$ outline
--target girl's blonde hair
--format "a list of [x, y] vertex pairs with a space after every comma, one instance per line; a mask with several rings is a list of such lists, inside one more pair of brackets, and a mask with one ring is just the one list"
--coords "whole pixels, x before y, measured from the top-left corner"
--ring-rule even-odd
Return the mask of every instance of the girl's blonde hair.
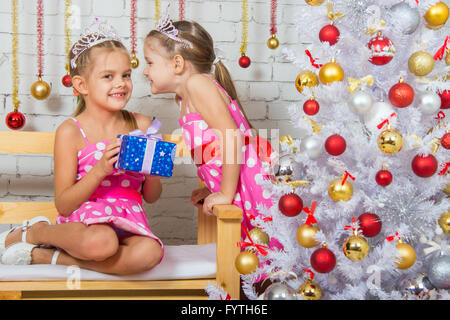
[[[115, 50], [123, 50], [129, 55], [128, 51], [124, 45], [121, 42], [113, 40], [109, 40], [97, 44], [87, 49], [79, 55], [76, 61], [76, 66], [74, 69], [69, 62], [70, 70], [70, 76], [73, 77], [77, 75], [81, 75], [85, 76], [88, 74], [87, 70], [89, 66], [93, 59], [92, 54], [93, 49], [102, 49], [107, 50], [111, 52]], [[137, 129], [137, 123], [134, 117], [129, 111], [125, 110], [120, 110], [121, 113], [128, 126], [131, 130]], [[79, 101], [77, 105], [76, 109], [73, 115], [75, 117], [82, 113], [86, 108], [85, 100], [81, 94], [79, 94]], [[72, 51], [73, 47], [70, 51], [69, 61], [73, 59], [74, 55]], [[77, 44], [75, 42], [74, 46]], [[84, 39], [80, 39], [80, 41]]]
[[[146, 40], [150, 38], [158, 39], [161, 45], [167, 50], [168, 54], [172, 57], [178, 54], [182, 56], [185, 60], [190, 61], [199, 73], [210, 73], [216, 56], [215, 56], [213, 40], [209, 33], [199, 24], [194, 21], [177, 21], [172, 23], [179, 32], [177, 36], [188, 41], [192, 44], [192, 48], [186, 48], [182, 43], [175, 41], [156, 30], [150, 31], [146, 37]], [[214, 76], [216, 80], [238, 104], [248, 123], [251, 126], [239, 100], [237, 94], [236, 90], [228, 70], [222, 62], [218, 61], [215, 66]]]

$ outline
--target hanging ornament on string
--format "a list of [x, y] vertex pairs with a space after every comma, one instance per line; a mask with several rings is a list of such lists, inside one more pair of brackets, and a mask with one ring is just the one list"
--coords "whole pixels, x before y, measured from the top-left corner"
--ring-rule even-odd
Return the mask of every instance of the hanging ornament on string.
[[185, 0], [179, 0], [179, 20], [181, 21], [185, 19]]
[[304, 224], [300, 226], [297, 230], [296, 237], [298, 242], [302, 247], [307, 248], [311, 248], [316, 246], [320, 243], [314, 238], [316, 234], [320, 229], [316, 225], [318, 221], [314, 218], [314, 214], [317, 202], [313, 201], [310, 208], [306, 207], [302, 209], [308, 214], [308, 216]]
[[251, 237], [248, 231], [244, 226], [242, 228], [245, 234], [248, 241], [241, 241], [237, 243], [240, 248], [246, 248], [245, 251], [241, 251], [235, 259], [235, 266], [238, 272], [245, 275], [252, 273], [257, 269], [260, 263], [258, 257], [256, 253], [266, 256], [269, 253], [265, 250], [269, 247], [255, 243]]
[[338, 29], [335, 25], [337, 19], [343, 16], [343, 14], [341, 13], [334, 13], [333, 5], [329, 2], [327, 2], [327, 16], [330, 21], [331, 21], [330, 24], [326, 25], [327, 26], [322, 27], [319, 33], [319, 38], [321, 42], [328, 42], [330, 46], [336, 44], [339, 39], [340, 33]]
[[343, 251], [345, 256], [349, 259], [353, 261], [359, 261], [365, 258], [369, 252], [370, 248], [368, 243], [365, 238], [359, 235], [358, 223], [356, 218], [352, 218], [352, 224], [344, 227], [345, 230], [353, 229], [353, 235], [349, 237], [344, 241], [343, 246]]
[[426, 12], [424, 16], [425, 19], [427, 23], [426, 27], [430, 29], [436, 30], [441, 28], [446, 22], [449, 16], [449, 9], [447, 5], [443, 2], [438, 2], [430, 7]]
[[322, 290], [320, 286], [316, 283], [314, 282], [313, 281], [315, 275], [310, 269], [304, 268], [303, 269], [308, 276], [306, 282], [305, 282], [299, 287], [298, 291], [298, 295], [302, 297], [305, 300], [320, 300], [322, 297]]
[[12, 31], [12, 99], [14, 107], [14, 111], [8, 113], [5, 119], [6, 124], [10, 129], [14, 130], [18, 130], [24, 127], [26, 121], [25, 117], [22, 113], [18, 111], [20, 104], [18, 97], [19, 80], [18, 63], [18, 7], [18, 0], [13, 0], [12, 3], [11, 13]]
[[398, 269], [402, 270], [407, 269], [414, 265], [416, 258], [416, 254], [414, 248], [409, 245], [409, 244], [403, 242], [397, 231], [395, 235], [387, 237], [386, 240], [389, 242], [394, 241], [397, 237], [397, 241], [396, 248], [398, 250], [396, 259], [395, 260], [395, 265], [396, 265]]
[[392, 173], [388, 170], [386, 165], [383, 165], [381, 170], [376, 173], [375, 179], [378, 185], [383, 186], [383, 187], [387, 186], [392, 182], [393, 178], [393, 177]]
[[246, 56], [246, 52], [248, 40], [248, 21], [249, 23], [248, 16], [248, 1], [246, 0], [242, 0], [242, 43], [240, 47], [240, 50], [241, 56], [239, 59], [239, 65], [243, 68], [247, 68], [250, 66], [251, 62], [250, 57]]
[[66, 60], [65, 67], [66, 73], [61, 80], [62, 84], [66, 87], [71, 87], [72, 83], [70, 73], [70, 60], [71, 38], [71, 33], [72, 14], [71, 16], [72, 10], [72, 0], [65, 0], [64, 28], [65, 36], [65, 46]]
[[437, 171], [438, 164], [437, 159], [433, 156], [435, 155], [430, 154], [426, 156], [421, 154], [417, 154], [413, 159], [411, 163], [411, 166], [413, 171], [417, 176], [425, 178], [430, 177]]
[[43, 0], [37, 0], [37, 32], [38, 36], [37, 43], [38, 70], [38, 81], [34, 82], [31, 87], [30, 90], [33, 97], [39, 100], [44, 100], [50, 95], [51, 89], [50, 85], [46, 82], [42, 80], [43, 72], [43, 20], [44, 16], [43, 7]]
[[399, 108], [403, 108], [408, 106], [413, 102], [414, 98], [414, 91], [412, 87], [404, 81], [402, 77], [400, 77], [400, 79], [398, 83], [391, 87], [388, 94], [389, 99], [392, 105]]
[[279, 41], [276, 36], [277, 31], [276, 22], [277, 1], [278, 0], [271, 0], [271, 26], [270, 31], [271, 37], [267, 40], [267, 44], [268, 48], [273, 50], [279, 47]]
[[139, 60], [136, 55], [137, 42], [136, 41], [136, 31], [137, 11], [136, 0], [131, 0], [130, 24], [130, 29], [131, 51], [131, 55], [130, 59], [131, 67], [134, 69], [138, 68], [139, 64]]
[[320, 106], [316, 99], [315, 98], [314, 94], [313, 94], [310, 99], [304, 102], [303, 106], [303, 110], [305, 113], [306, 114], [311, 116], [317, 114], [319, 111]]
[[321, 248], [316, 249], [313, 253], [310, 258], [310, 263], [312, 267], [316, 272], [323, 273], [327, 273], [331, 272], [334, 268], [336, 264], [336, 258], [334, 254], [331, 250], [327, 248], [327, 244], [325, 242]]

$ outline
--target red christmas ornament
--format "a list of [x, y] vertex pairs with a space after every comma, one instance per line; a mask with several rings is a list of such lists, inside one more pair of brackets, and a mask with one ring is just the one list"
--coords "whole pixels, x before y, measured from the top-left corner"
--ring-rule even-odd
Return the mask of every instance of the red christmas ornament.
[[313, 269], [318, 272], [321, 273], [328, 273], [333, 270], [336, 264], [336, 258], [333, 252], [324, 246], [324, 247], [316, 249], [313, 253], [310, 258], [310, 262]]
[[393, 176], [392, 175], [388, 170], [381, 170], [379, 171], [378, 171], [375, 178], [378, 185], [385, 187], [385, 186], [389, 185], [392, 181]]
[[292, 217], [297, 215], [302, 211], [303, 207], [303, 203], [302, 199], [296, 194], [294, 193], [290, 193], [282, 196], [279, 201], [279, 210], [285, 215], [289, 217]]
[[339, 30], [333, 25], [331, 24], [325, 26], [320, 30], [319, 34], [319, 38], [321, 42], [329, 42], [330, 45], [334, 45], [338, 41], [340, 34]]
[[388, 63], [393, 59], [394, 55], [395, 49], [392, 43], [389, 38], [385, 37], [379, 32], [376, 37], [373, 38], [369, 41], [368, 46], [371, 51], [369, 60], [372, 64], [379, 65], [384, 65]]
[[441, 109], [446, 109], [450, 108], [450, 90], [446, 90], [441, 93], [438, 93], [441, 99]]
[[420, 154], [414, 157], [411, 164], [413, 172], [418, 176], [421, 177], [430, 177], [436, 172], [438, 165], [438, 163], [435, 157], [431, 154], [427, 155], [429, 156], [424, 156]]
[[414, 92], [413, 88], [409, 85], [403, 82], [400, 82], [396, 84], [389, 90], [389, 99], [392, 105], [399, 108], [403, 108], [408, 106], [413, 102], [414, 98]]
[[337, 156], [343, 153], [346, 149], [346, 143], [345, 139], [341, 136], [337, 134], [334, 134], [327, 138], [325, 142], [325, 148], [326, 150], [330, 155]]
[[242, 68], [246, 68], [250, 66], [251, 62], [250, 58], [248, 56], [242, 55], [239, 59], [239, 64]]
[[26, 120], [24, 115], [20, 112], [18, 111], [13, 111], [7, 114], [5, 121], [8, 128], [9, 128], [13, 130], [18, 130], [22, 128], [25, 124]]
[[382, 226], [382, 223], [378, 215], [372, 213], [366, 212], [359, 216], [358, 218], [360, 229], [361, 229], [364, 236], [369, 237], [373, 237], [377, 235], [381, 230]]
[[318, 113], [320, 107], [318, 102], [313, 98], [312, 98], [308, 100], [303, 104], [303, 111], [308, 115], [314, 115]]
[[62, 80], [62, 84], [66, 87], [71, 87], [72, 85], [72, 83], [70, 75], [66, 74], [67, 75], [63, 76]]
[[442, 146], [446, 149], [450, 149], [450, 132], [445, 133], [441, 138], [440, 141]]

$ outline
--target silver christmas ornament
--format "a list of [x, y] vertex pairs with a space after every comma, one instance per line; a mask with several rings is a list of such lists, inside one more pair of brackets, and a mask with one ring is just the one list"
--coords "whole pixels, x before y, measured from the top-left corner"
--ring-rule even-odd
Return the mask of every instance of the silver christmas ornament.
[[287, 177], [285, 178], [291, 177], [294, 172], [294, 166], [295, 162], [293, 158], [293, 154], [287, 153], [280, 156], [278, 162], [274, 167], [274, 173], [276, 177]]
[[450, 289], [450, 255], [440, 255], [433, 258], [428, 265], [427, 275], [431, 283], [435, 288], [442, 289]]
[[297, 300], [297, 298], [296, 291], [287, 285], [287, 284], [279, 282], [276, 282], [267, 287], [265, 291], [264, 296], [264, 300]]
[[424, 291], [425, 290], [430, 290], [434, 288], [427, 277], [423, 274], [420, 274], [418, 277], [407, 286], [407, 290], [413, 294], [418, 295]]
[[350, 108], [353, 112], [357, 114], [362, 115], [368, 112], [373, 105], [373, 100], [372, 96], [368, 93], [364, 91], [357, 91], [353, 94], [352, 94], [348, 102]]
[[418, 106], [422, 113], [429, 115], [436, 113], [440, 108], [441, 104], [441, 100], [439, 95], [437, 93], [430, 91], [426, 91], [428, 92], [421, 93], [418, 98]]
[[306, 153], [310, 159], [314, 160], [318, 158], [321, 154], [323, 149], [323, 145], [322, 140], [314, 136], [309, 136], [304, 138], [303, 138], [300, 145], [300, 151]]
[[401, 2], [393, 6], [392, 6], [389, 12], [391, 18], [389, 19], [393, 25], [400, 29], [403, 34], [407, 35], [411, 34], [416, 31], [419, 25], [420, 21], [420, 16], [419, 11], [415, 8], [410, 7], [407, 3]]

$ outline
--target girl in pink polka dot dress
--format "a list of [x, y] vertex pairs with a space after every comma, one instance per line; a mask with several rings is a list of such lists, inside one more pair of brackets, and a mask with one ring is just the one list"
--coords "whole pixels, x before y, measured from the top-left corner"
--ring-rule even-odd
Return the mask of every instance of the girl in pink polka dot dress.
[[123, 109], [131, 97], [132, 89], [130, 55], [111, 27], [97, 21], [92, 26], [94, 32], [85, 34], [73, 46], [70, 53], [70, 75], [79, 100], [74, 117], [63, 122], [56, 131], [54, 150], [54, 174], [55, 204], [58, 214], [55, 226], [44, 217], [38, 217], [24, 223], [24, 227], [13, 229], [0, 235], [0, 250], [2, 264], [49, 264], [76, 265], [82, 268], [111, 274], [126, 275], [150, 270], [162, 260], [164, 250], [162, 242], [151, 232], [142, 201], [155, 202], [160, 196], [162, 189], [159, 177], [121, 170], [113, 168], [120, 150], [120, 141], [116, 136], [138, 129], [144, 132], [153, 124], [149, 118], [141, 114], [131, 114]]
[[[243, 226], [249, 230], [253, 228], [250, 219], [259, 215], [258, 206], [272, 207], [271, 194], [265, 192], [259, 183], [267, 173], [263, 170], [262, 159], [267, 161], [271, 153], [268, 143], [260, 145], [265, 152], [257, 152], [256, 137], [252, 136], [251, 127], [237, 97], [235, 88], [226, 67], [215, 55], [213, 41], [208, 32], [196, 22], [184, 21], [172, 22], [166, 15], [158, 24], [156, 30], [150, 31], [145, 40], [144, 53], [147, 64], [144, 74], [150, 81], [152, 94], [169, 93], [176, 93], [176, 99], [180, 106], [180, 116], [179, 121], [185, 142], [190, 149], [199, 177], [205, 184], [206, 188], [194, 190], [190, 201], [197, 206], [201, 206], [206, 214], [212, 214], [212, 207], [217, 204], [234, 204], [243, 209]], [[210, 74], [214, 65], [215, 79]], [[197, 202], [203, 200], [203, 204]]]

